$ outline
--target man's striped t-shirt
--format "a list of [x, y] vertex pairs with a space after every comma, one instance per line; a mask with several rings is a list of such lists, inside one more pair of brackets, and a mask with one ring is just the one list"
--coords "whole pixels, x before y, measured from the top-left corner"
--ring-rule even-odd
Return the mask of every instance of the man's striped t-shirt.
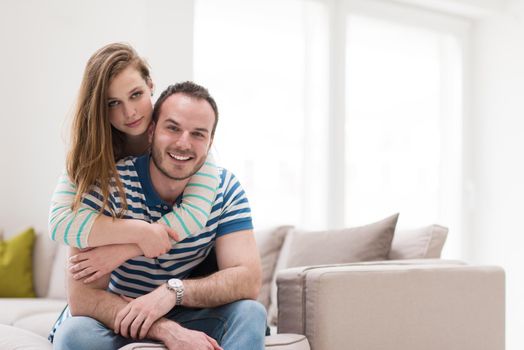
[[[111, 292], [135, 298], [150, 292], [170, 278], [186, 278], [196, 266], [204, 260], [211, 250], [216, 238], [231, 233], [246, 230], [251, 230], [253, 226], [249, 204], [245, 193], [236, 177], [226, 169], [221, 168], [219, 172], [219, 185], [210, 215], [206, 225], [198, 234], [189, 237], [175, 244], [169, 252], [156, 258], [148, 258], [141, 256], [129, 260], [112, 272], [108, 288]], [[120, 160], [117, 164], [117, 169], [126, 194], [127, 209], [122, 218], [140, 219], [151, 223], [157, 221], [164, 215], [172, 211], [172, 204], [164, 202], [155, 191], [149, 173], [150, 155], [146, 155], [139, 157], [130, 157]], [[103, 201], [100, 189], [95, 187], [92, 192], [85, 196], [83, 203], [99, 211]], [[112, 188], [110, 192], [109, 204], [113, 210], [119, 211], [121, 207], [121, 201], [116, 188]], [[50, 339], [63, 320], [71, 314], [66, 309], [53, 329]], [[105, 215], [110, 215], [108, 210], [104, 210]]]

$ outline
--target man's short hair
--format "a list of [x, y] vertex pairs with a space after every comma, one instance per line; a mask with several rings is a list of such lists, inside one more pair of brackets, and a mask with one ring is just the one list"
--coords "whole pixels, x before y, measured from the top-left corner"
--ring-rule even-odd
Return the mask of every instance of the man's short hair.
[[205, 100], [209, 103], [213, 110], [215, 115], [215, 119], [211, 133], [211, 137], [214, 137], [219, 115], [217, 106], [215, 101], [207, 89], [191, 81], [183, 82], [168, 86], [160, 95], [156, 102], [154, 106], [152, 118], [155, 123], [158, 121], [160, 110], [163, 103], [168, 97], [176, 93], [181, 93], [188, 96], [198, 100]]

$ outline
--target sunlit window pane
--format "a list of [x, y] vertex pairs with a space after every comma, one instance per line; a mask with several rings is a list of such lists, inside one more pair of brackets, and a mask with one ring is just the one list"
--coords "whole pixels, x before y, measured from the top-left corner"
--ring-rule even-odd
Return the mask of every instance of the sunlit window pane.
[[[447, 129], [443, 129], [444, 110], [449, 110], [448, 102], [443, 94], [446, 88], [443, 78], [449, 71], [448, 61], [444, 62], [447, 52], [455, 47], [445, 44], [452, 39], [446, 35], [421, 28], [363, 16], [350, 15], [347, 22], [346, 71], [346, 225], [363, 223], [397, 212], [401, 213], [400, 222], [403, 227], [413, 227], [437, 222], [448, 224], [442, 214], [442, 192], [448, 184], [442, 170], [457, 179], [460, 174], [458, 167], [441, 168], [451, 154], [460, 150], [446, 150], [445, 142], [457, 143], [449, 137], [460, 137], [453, 129], [458, 123], [446, 125]], [[446, 198], [453, 207], [460, 198], [460, 193], [456, 193], [456, 197]]]
[[[316, 108], [320, 103], [307, 102], [306, 98], [314, 89], [306, 87], [306, 80], [315, 82], [314, 78], [306, 78], [306, 71], [311, 71], [311, 67], [306, 63], [306, 35], [304, 23], [308, 14], [306, 2], [298, 0], [220, 0], [198, 0], [195, 7], [194, 70], [195, 80], [208, 87], [217, 100], [220, 112], [220, 120], [214, 144], [221, 164], [235, 172], [248, 193], [256, 225], [265, 226], [283, 224], [302, 224], [307, 214], [308, 178], [304, 176], [305, 165], [311, 168], [315, 166], [304, 152], [317, 142], [325, 143], [321, 136], [313, 141], [307, 139], [307, 130], [315, 121], [306, 122], [307, 109]], [[325, 208], [322, 204], [316, 208], [321, 217]], [[315, 115], [325, 122], [326, 117], [319, 113]], [[326, 128], [317, 123], [317, 128]]]

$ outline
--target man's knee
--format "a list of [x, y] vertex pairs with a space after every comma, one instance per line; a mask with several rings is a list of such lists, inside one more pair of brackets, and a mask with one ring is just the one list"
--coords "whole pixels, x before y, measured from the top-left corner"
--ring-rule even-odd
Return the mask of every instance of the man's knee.
[[88, 317], [79, 316], [75, 317], [68, 317], [58, 328], [54, 337], [54, 349], [59, 350], [65, 350], [100, 349], [104, 349], [104, 341], [103, 337], [99, 337], [101, 328], [105, 328], [104, 326], [94, 319]]
[[244, 323], [249, 325], [255, 329], [261, 329], [265, 330], [267, 314], [265, 309], [263, 305], [256, 301], [252, 300], [241, 300], [231, 304], [234, 311], [235, 316]]

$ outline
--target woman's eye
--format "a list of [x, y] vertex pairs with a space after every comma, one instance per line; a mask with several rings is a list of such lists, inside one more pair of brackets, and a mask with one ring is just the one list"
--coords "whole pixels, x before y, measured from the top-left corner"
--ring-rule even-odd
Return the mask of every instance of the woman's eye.
[[136, 92], [131, 95], [131, 97], [132, 99], [140, 97], [143, 93], [140, 91], [138, 92]]
[[111, 108], [116, 107], [118, 105], [118, 101], [109, 101], [108, 103], [108, 107]]

